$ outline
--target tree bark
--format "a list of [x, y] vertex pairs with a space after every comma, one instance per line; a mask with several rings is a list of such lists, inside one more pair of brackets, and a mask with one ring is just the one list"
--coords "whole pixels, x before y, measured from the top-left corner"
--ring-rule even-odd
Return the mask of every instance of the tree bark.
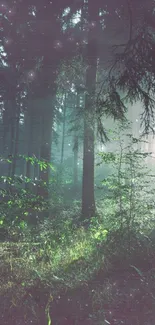
[[[52, 99], [48, 98], [47, 97], [47, 101], [42, 110], [42, 135], [41, 144], [40, 155], [40, 159], [46, 162], [46, 163], [50, 163], [51, 159], [51, 152], [52, 136], [53, 116], [53, 104]], [[48, 186], [49, 186], [50, 174], [50, 169], [48, 166], [47, 168], [42, 170], [40, 168], [40, 179], [42, 183], [42, 186], [40, 186], [38, 194], [42, 196], [43, 198], [48, 199], [49, 195]]]
[[[87, 49], [86, 56], [86, 64], [88, 64], [88, 68], [86, 74], [86, 87], [87, 93], [85, 99], [84, 129], [84, 137], [83, 160], [83, 175], [82, 198], [82, 219], [89, 219], [94, 216], [95, 210], [94, 185], [94, 136], [95, 110], [94, 106], [96, 81], [97, 65], [97, 26], [93, 26], [95, 28], [89, 29]], [[88, 4], [89, 22], [90, 25], [93, 21], [97, 25], [98, 18], [99, 14], [98, 6], [96, 6], [96, 2], [89, 0]]]
[[13, 178], [15, 174], [16, 170], [17, 156], [18, 152], [19, 136], [19, 128], [20, 112], [20, 107], [19, 103], [17, 104], [16, 105], [16, 114], [15, 129], [15, 139], [14, 150], [12, 164], [11, 177]]
[[[33, 140], [34, 121], [33, 120], [33, 107], [30, 107], [29, 111], [27, 113], [26, 133], [27, 139], [27, 153], [28, 157], [30, 157], [32, 156]], [[28, 179], [32, 179], [32, 165], [29, 159], [26, 163], [26, 176]], [[25, 189], [31, 189], [30, 183], [28, 181], [25, 185]]]
[[75, 135], [74, 140], [74, 146], [73, 151], [74, 149], [74, 188], [76, 192], [78, 181], [78, 156], [79, 142], [78, 137], [79, 136]]
[[66, 111], [67, 107], [66, 98], [67, 97], [65, 92], [64, 106], [63, 111], [63, 125], [62, 136], [62, 140], [61, 155], [61, 164], [63, 164], [64, 157], [64, 153], [65, 139], [66, 123]]
[[[79, 144], [79, 137], [78, 132], [76, 128], [76, 122], [75, 120], [75, 125], [74, 142], [73, 150], [74, 154], [74, 159], [73, 176], [73, 181], [75, 194], [76, 194], [78, 182], [78, 160]], [[75, 110], [76, 108], [77, 112], [80, 106], [80, 95], [78, 91], [77, 90], [76, 99], [76, 105]]]
[[[11, 104], [10, 121], [10, 131], [9, 135], [10, 139], [8, 140], [10, 140], [9, 147], [9, 160], [12, 161], [14, 152], [15, 140], [15, 120], [16, 116], [15, 118], [16, 110], [16, 101], [15, 99], [11, 101], [10, 106]], [[8, 168], [8, 177], [11, 177], [12, 169], [12, 163], [13, 162], [9, 163]]]

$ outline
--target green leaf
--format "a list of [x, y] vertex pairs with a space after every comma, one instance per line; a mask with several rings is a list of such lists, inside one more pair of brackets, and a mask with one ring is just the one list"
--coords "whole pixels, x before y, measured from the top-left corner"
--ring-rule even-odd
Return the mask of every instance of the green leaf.
[[94, 235], [94, 238], [98, 239], [99, 238], [101, 234], [99, 230], [98, 233], [97, 231]]
[[23, 282], [20, 284], [24, 287], [26, 284], [27, 283]]
[[21, 221], [19, 225], [21, 229], [24, 229], [27, 225], [27, 223], [23, 221]]
[[107, 231], [106, 229], [102, 231], [102, 233], [105, 237], [108, 233], [108, 229]]

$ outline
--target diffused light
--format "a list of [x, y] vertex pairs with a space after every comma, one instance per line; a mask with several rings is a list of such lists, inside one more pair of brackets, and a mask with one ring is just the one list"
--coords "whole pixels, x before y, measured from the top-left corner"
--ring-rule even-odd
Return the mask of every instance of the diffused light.
[[58, 40], [57, 39], [54, 43], [54, 48], [57, 49], [61, 49], [62, 47], [62, 42]]
[[11, 9], [7, 10], [7, 14], [6, 12], [7, 16], [11, 18], [12, 17], [16, 14], [16, 12], [15, 8], [9, 8]]
[[34, 71], [29, 71], [28, 74], [28, 79], [29, 81], [33, 81], [35, 79], [36, 75]]

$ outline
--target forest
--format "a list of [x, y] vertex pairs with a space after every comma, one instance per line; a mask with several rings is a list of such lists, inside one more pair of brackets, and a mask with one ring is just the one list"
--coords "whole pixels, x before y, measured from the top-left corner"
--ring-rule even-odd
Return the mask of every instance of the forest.
[[155, 127], [155, 0], [0, 0], [0, 325], [155, 325]]

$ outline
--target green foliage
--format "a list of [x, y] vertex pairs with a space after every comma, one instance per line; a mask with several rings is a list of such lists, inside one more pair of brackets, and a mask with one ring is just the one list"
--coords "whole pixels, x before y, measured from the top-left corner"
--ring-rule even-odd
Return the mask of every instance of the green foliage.
[[97, 242], [102, 242], [107, 239], [108, 230], [106, 230], [103, 224], [99, 222], [98, 218], [97, 217], [93, 217], [91, 220], [90, 227], [89, 227], [92, 238], [93, 239]]
[[116, 161], [117, 157], [118, 156], [114, 153], [112, 152], [108, 152], [106, 153], [99, 153], [99, 157], [101, 157], [101, 160], [105, 162], [106, 163], [111, 163]]
[[[6, 229], [10, 231], [12, 228], [14, 229], [12, 233], [24, 233], [25, 229], [27, 231], [28, 224], [34, 223], [34, 219], [40, 212], [45, 212], [49, 209], [50, 203], [41, 196], [38, 193], [40, 187], [48, 188], [46, 182], [31, 179], [27, 177], [15, 175], [14, 177], [1, 176], [0, 179], [1, 186], [0, 191], [1, 200], [0, 211], [0, 224], [1, 230]], [[19, 156], [29, 162], [33, 165], [38, 164], [41, 171], [49, 168], [55, 171], [53, 165], [41, 160], [36, 159], [36, 157]], [[11, 163], [12, 162], [7, 159], [7, 162]], [[27, 185], [29, 186], [27, 189]]]
[[37, 164], [39, 167], [41, 171], [46, 170], [48, 168], [49, 168], [53, 171], [55, 171], [55, 169], [52, 163], [50, 163], [44, 160], [40, 160], [34, 156], [30, 157], [31, 156], [19, 155], [19, 157], [23, 158], [23, 159], [27, 161], [25, 162], [30, 162], [32, 165]]
[[116, 144], [119, 148], [116, 152], [100, 153], [101, 163], [111, 165], [111, 169], [112, 171], [110, 175], [102, 180], [102, 184], [108, 189], [104, 203], [104, 214], [106, 212], [110, 228], [113, 225], [116, 229], [121, 228], [128, 228], [128, 231], [136, 227], [142, 231], [151, 229], [153, 225], [155, 217], [154, 216], [155, 212], [154, 201], [155, 188], [154, 183], [154, 174], [147, 166], [147, 159], [149, 158], [150, 154], [140, 151], [138, 148], [139, 141], [130, 134], [124, 136], [123, 132], [114, 132], [113, 138], [114, 137]]
[[[107, 304], [112, 305], [116, 295], [118, 301], [118, 291], [115, 289], [119, 280], [121, 268], [127, 268], [128, 273], [134, 273], [143, 281], [143, 295], [148, 295], [148, 289], [145, 285], [145, 270], [151, 265], [154, 254], [154, 247], [144, 234], [150, 230], [154, 222], [153, 187], [153, 175], [145, 166], [145, 160], [149, 157], [145, 153], [139, 152], [136, 146], [139, 142], [128, 134], [127, 144], [123, 142], [121, 135], [114, 134], [115, 139], [120, 145], [120, 151], [100, 154], [101, 163], [112, 166], [111, 174], [103, 179], [102, 183], [108, 190], [98, 209], [98, 214], [93, 217], [87, 229], [81, 226], [80, 219], [80, 202], [75, 202], [67, 208], [63, 206], [63, 194], [62, 185], [64, 181], [55, 167], [55, 176], [51, 180], [50, 188], [51, 192], [50, 215], [30, 230], [29, 216], [31, 212], [39, 213], [49, 208], [49, 201], [42, 200], [41, 197], [22, 187], [25, 183], [31, 185], [34, 181], [23, 182], [18, 176], [6, 181], [8, 186], [1, 193], [4, 200], [1, 207], [0, 230], [8, 229], [10, 235], [11, 243], [2, 244], [2, 248], [3, 270], [0, 269], [0, 275], [2, 279], [1, 291], [5, 297], [11, 290], [10, 273], [13, 284], [13, 300], [21, 308], [19, 297], [28, 293], [26, 303], [35, 309], [34, 300], [39, 286], [41, 293], [37, 294], [39, 298], [43, 296], [45, 301], [43, 308], [47, 323], [51, 324], [53, 319], [50, 312], [51, 302], [54, 295], [55, 299], [63, 292], [75, 289], [83, 284], [88, 288], [88, 296], [92, 301], [93, 313], [102, 323], [105, 318], [105, 309]], [[114, 276], [110, 282], [108, 278], [112, 271]], [[119, 303], [125, 297], [119, 293]], [[94, 285], [94, 275], [99, 285]], [[52, 289], [52, 298], [49, 298], [51, 287]], [[105, 276], [110, 271], [107, 281]], [[43, 294], [45, 287], [48, 293]], [[4, 182], [3, 176], [0, 181]], [[150, 181], [152, 187], [150, 192]], [[17, 242], [13, 245], [13, 240]]]

